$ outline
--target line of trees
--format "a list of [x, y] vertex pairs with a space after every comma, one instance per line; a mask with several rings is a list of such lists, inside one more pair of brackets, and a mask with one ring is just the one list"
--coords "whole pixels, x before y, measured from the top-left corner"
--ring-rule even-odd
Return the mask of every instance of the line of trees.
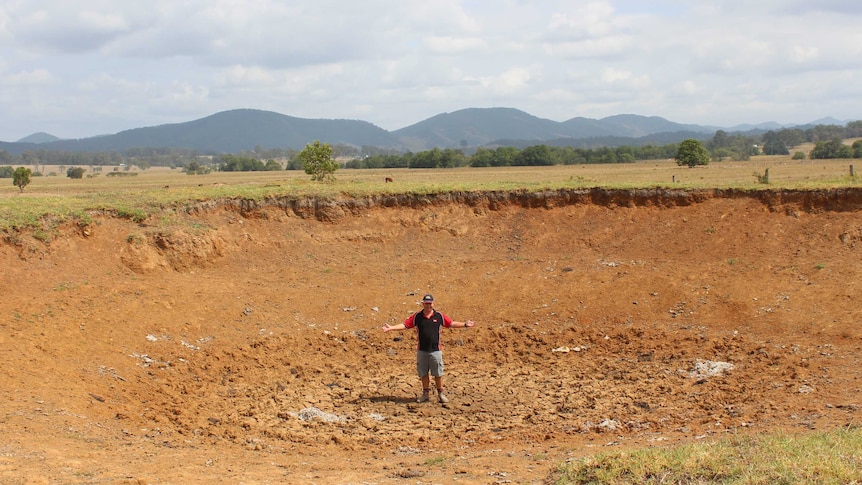
[[[353, 158], [345, 164], [345, 168], [434, 168], [555, 165], [625, 163], [643, 160], [675, 158], [679, 144], [660, 145], [579, 148], [570, 146], [535, 145], [520, 149], [512, 146], [480, 147], [473, 149], [436, 148], [416, 153], [368, 146], [358, 147], [341, 144], [330, 145], [334, 159]], [[268, 149], [258, 146], [251, 150], [230, 154], [203, 154], [196, 150], [177, 148], [131, 148], [123, 152], [87, 152], [53, 151], [42, 149], [28, 150], [17, 156], [0, 149], [0, 167], [18, 165], [35, 166], [34, 176], [42, 175], [40, 167], [57, 164], [62, 172], [65, 166], [89, 167], [93, 173], [103, 166], [137, 167], [143, 171], [152, 166], [165, 166], [182, 169], [188, 173], [206, 173], [213, 171], [301, 170], [304, 166], [295, 149]], [[807, 154], [797, 151], [793, 158], [862, 158], [862, 144], [844, 145], [842, 139], [862, 137], [862, 120], [850, 122], [846, 126], [818, 125], [807, 129], [791, 128], [769, 131], [760, 134], [728, 133], [719, 129], [712, 137], [701, 140], [713, 161], [734, 160], [747, 160], [755, 154], [789, 155], [793, 149], [807, 142], [816, 143], [815, 149]], [[12, 177], [5, 171], [0, 171], [0, 178]]]
[[228, 154], [218, 157], [214, 160], [218, 165], [220, 171], [278, 171], [284, 169], [281, 165], [273, 159], [270, 159], [265, 163], [259, 159], [251, 157], [245, 157]]
[[664, 159], [672, 158], [676, 152], [676, 144], [661, 146], [648, 145], [640, 147], [624, 146], [618, 147], [580, 148], [540, 144], [520, 149], [509, 146], [490, 148], [480, 147], [470, 155], [465, 155], [461, 149], [442, 149], [436, 148], [426, 151], [414, 153], [384, 154], [356, 158], [346, 163], [345, 168], [357, 169], [368, 168], [451, 168], [467, 166], [477, 167], [524, 166], [539, 166], [612, 163], [627, 163], [639, 160]]
[[817, 142], [814, 149], [810, 153], [810, 159], [862, 158], [862, 140], [856, 140], [853, 144], [849, 146], [843, 143], [841, 139], [835, 138], [828, 141]]
[[[850, 122], [844, 127], [836, 125], [818, 125], [805, 130], [788, 128], [776, 131], [768, 131], [761, 136], [761, 144], [764, 155], [789, 155], [791, 149], [807, 142], [819, 145], [823, 143], [833, 143], [837, 140], [862, 137], [862, 120]], [[851, 157], [829, 157], [833, 158], [853, 158]]]

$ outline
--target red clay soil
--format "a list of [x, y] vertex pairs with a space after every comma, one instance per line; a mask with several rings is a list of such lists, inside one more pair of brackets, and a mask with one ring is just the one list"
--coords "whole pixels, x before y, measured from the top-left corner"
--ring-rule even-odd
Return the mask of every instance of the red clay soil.
[[[156, 216], [142, 225], [104, 214], [85, 227], [63, 226], [46, 234], [9, 233], [0, 245], [0, 388], [0, 483], [315, 483], [319, 484], [544, 483], [563, 461], [610, 450], [716, 439], [739, 433], [823, 430], [859, 425], [862, 405], [860, 303], [862, 226], [860, 192], [672, 192], [648, 191], [459, 194], [331, 201], [213, 201]], [[438, 309], [458, 320], [475, 319], [477, 327], [444, 331], [448, 405], [414, 402], [421, 388], [415, 373], [414, 333], [380, 331], [417, 310], [423, 293], [434, 293]]]

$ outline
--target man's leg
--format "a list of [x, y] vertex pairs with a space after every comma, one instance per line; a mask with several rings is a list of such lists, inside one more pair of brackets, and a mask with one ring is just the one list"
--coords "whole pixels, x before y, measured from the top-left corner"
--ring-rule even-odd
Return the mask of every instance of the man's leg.
[[428, 374], [427, 374], [423, 376], [422, 375], [421, 379], [423, 390], [422, 394], [416, 401], [420, 403], [429, 401], [430, 397], [429, 398], [430, 386], [430, 378]]
[[430, 366], [432, 370], [431, 374], [434, 375], [435, 384], [438, 395], [439, 402], [444, 404], [450, 402], [443, 392], [443, 380], [444, 366], [442, 352], [437, 351], [434, 355], [432, 365]]
[[420, 377], [423, 389], [421, 396], [416, 401], [421, 403], [429, 401], [430, 385], [429, 357], [427, 352], [417, 351], [417, 372]]
[[444, 404], [449, 402], [449, 399], [444, 395], [443, 389], [442, 376], [435, 376], [435, 381], [436, 387], [438, 394], [438, 398], [439, 402]]

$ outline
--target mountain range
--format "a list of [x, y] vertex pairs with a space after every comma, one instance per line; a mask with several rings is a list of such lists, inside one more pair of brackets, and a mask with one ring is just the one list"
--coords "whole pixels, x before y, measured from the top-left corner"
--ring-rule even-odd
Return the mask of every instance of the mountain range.
[[[339, 144], [419, 151], [435, 148], [457, 148], [500, 145], [527, 146], [543, 143], [586, 147], [675, 143], [686, 138], [708, 139], [719, 129], [731, 132], [761, 132], [786, 127], [777, 123], [723, 127], [676, 123], [660, 117], [623, 114], [597, 119], [577, 117], [561, 122], [539, 118], [516, 108], [469, 108], [449, 113], [442, 113], [412, 125], [393, 131], [387, 131], [368, 122], [359, 120], [298, 118], [270, 111], [243, 109], [225, 111], [192, 121], [131, 129], [112, 134], [78, 139], [60, 139], [46, 133], [36, 133], [13, 143], [0, 142], [0, 149], [17, 155], [27, 150], [41, 149], [62, 151], [119, 152], [138, 147], [194, 149], [203, 153], [235, 153], [257, 147], [301, 149], [308, 143], [317, 140], [334, 145]], [[824, 118], [799, 127], [813, 126], [817, 124], [846, 124], [833, 118]]]

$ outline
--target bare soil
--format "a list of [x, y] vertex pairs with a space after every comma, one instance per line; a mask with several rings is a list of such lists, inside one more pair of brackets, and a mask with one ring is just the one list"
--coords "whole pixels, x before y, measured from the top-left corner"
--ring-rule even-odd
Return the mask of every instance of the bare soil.
[[[0, 244], [0, 389], [0, 483], [307, 483], [330, 484], [458, 483], [544, 483], [562, 461], [603, 451], [715, 439], [735, 433], [824, 430], [859, 424], [862, 401], [860, 278], [862, 270], [862, 194], [853, 190], [818, 192], [671, 192], [657, 190], [407, 196], [333, 201], [210, 201], [137, 224], [104, 214], [85, 227], [61, 226], [52, 236], [12, 233]], [[435, 295], [438, 309], [457, 320], [475, 319], [477, 327], [444, 331], [448, 404], [414, 402], [421, 388], [415, 374], [414, 333], [382, 333], [382, 324], [404, 321], [426, 291]]]

